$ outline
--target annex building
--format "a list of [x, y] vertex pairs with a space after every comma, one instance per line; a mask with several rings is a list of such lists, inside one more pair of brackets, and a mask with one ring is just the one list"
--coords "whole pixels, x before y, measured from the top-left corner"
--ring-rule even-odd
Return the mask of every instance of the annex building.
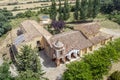
[[44, 49], [46, 54], [56, 63], [56, 66], [58, 66], [62, 63], [66, 63], [64, 62], [69, 61], [74, 58], [81, 57], [86, 54], [105, 44], [109, 41], [111, 41], [113, 36], [102, 32], [100, 30], [100, 25], [99, 25], [96, 23], [88, 23], [80, 24], [74, 27], [74, 30], [66, 32], [63, 32], [59, 34], [53, 35], [48, 32], [44, 27], [35, 21], [33, 20], [27, 20], [22, 22], [18, 31], [18, 37], [15, 39], [14, 44], [19, 52], [20, 47], [25, 44], [30, 45], [34, 48], [36, 47], [40, 49]]

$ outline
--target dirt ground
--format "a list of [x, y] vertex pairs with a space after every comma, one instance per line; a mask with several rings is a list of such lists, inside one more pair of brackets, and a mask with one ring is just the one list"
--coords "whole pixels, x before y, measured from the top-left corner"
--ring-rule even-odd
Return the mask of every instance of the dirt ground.
[[[28, 0], [30, 1], [26, 0], [27, 1], [22, 0], [18, 0], [19, 3], [24, 3], [24, 4], [10, 5], [3, 5], [5, 6], [1, 5], [0, 5], [0, 9], [6, 8], [8, 8], [6, 9], [12, 11], [12, 13], [14, 14], [12, 15], [15, 15], [20, 12], [24, 12], [29, 9], [33, 9], [33, 11], [36, 11], [40, 9], [40, 8], [37, 7], [44, 7], [52, 5], [51, 4], [51, 2], [45, 2], [31, 3], [27, 4], [27, 2], [35, 1], [39, 1], [37, 0]], [[11, 3], [16, 1], [17, 0], [13, 0], [12, 2], [8, 0], [4, 0], [6, 1], [0, 1], [0, 4], [4, 4], [11, 2]], [[12, 10], [14, 10], [15, 9], [19, 9], [17, 11], [13, 11]], [[57, 4], [59, 3], [57, 2], [56, 2]], [[38, 8], [36, 9], [33, 8]], [[71, 5], [73, 5], [72, 3]], [[62, 3], [63, 3], [63, 2], [62, 1]]]
[[[11, 30], [13, 31], [8, 32], [8, 34], [5, 39], [0, 42], [0, 56], [1, 58], [4, 54], [6, 57], [6, 58], [10, 58], [9, 49], [10, 48], [6, 45], [12, 44], [10, 43], [14, 41], [16, 36], [17, 36], [16, 31], [17, 33], [18, 28], [15, 29]], [[12, 35], [12, 39], [11, 37]]]

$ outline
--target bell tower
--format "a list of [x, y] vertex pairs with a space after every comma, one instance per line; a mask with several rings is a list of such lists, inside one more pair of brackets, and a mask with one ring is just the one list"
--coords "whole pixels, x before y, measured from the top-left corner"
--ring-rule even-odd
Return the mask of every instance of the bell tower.
[[64, 44], [60, 41], [58, 40], [53, 43], [54, 50], [54, 54], [56, 58], [56, 60], [55, 61], [57, 66], [60, 65], [60, 61], [65, 62], [64, 57], [65, 53], [65, 49]]

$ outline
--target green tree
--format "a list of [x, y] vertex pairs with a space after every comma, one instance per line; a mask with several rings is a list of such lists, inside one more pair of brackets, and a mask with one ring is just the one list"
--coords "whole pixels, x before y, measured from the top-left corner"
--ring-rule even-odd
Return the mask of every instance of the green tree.
[[12, 27], [9, 23], [5, 23], [2, 27], [4, 28], [5, 32], [6, 32], [12, 29]]
[[23, 13], [18, 13], [17, 15], [16, 13], [16, 18], [25, 18], [25, 14]]
[[87, 16], [88, 18], [92, 17], [93, 4], [93, 0], [88, 0], [88, 11]]
[[87, 0], [81, 0], [80, 13], [80, 18], [81, 20], [85, 20], [87, 16], [88, 11], [88, 7]]
[[2, 64], [2, 66], [0, 66], [0, 80], [14, 80], [13, 76], [12, 78], [9, 70], [9, 64], [5, 62], [5, 63]]
[[114, 7], [116, 10], [120, 11], [120, 0], [112, 0], [114, 5]]
[[93, 80], [92, 77], [92, 75], [90, 70], [90, 66], [86, 63], [85, 64], [82, 60], [81, 62], [76, 62], [72, 63], [69, 65], [67, 65], [68, 70], [65, 71], [63, 75], [63, 80]]
[[79, 19], [79, 12], [80, 4], [80, 0], [76, 0], [75, 9], [74, 15], [74, 19], [77, 20]]
[[9, 23], [11, 18], [13, 17], [11, 12], [8, 11], [4, 9], [2, 11], [0, 8], [0, 37], [4, 34], [10, 30], [11, 30], [11, 26], [10, 23]]
[[59, 20], [63, 20], [63, 14], [61, 4], [61, 0], [59, 0], [59, 14], [58, 18]]
[[90, 69], [92, 72], [93, 80], [97, 80], [102, 79], [103, 74], [107, 74], [105, 73], [108, 72], [109, 68], [110, 65], [111, 67], [111, 63], [110, 60], [107, 59], [102, 56], [100, 56], [99, 52], [94, 52], [94, 54], [89, 55], [85, 57], [85, 62], [89, 64], [90, 65]]
[[[22, 78], [22, 75], [23, 77], [23, 79], [24, 80], [28, 80], [31, 79], [29, 80], [35, 79], [33, 80], [38, 80], [38, 77], [40, 79], [44, 78], [41, 76], [44, 74], [42, 70], [41, 71], [41, 66], [40, 61], [37, 54], [37, 50], [36, 49], [32, 49], [31, 46], [26, 45], [21, 48], [21, 52], [17, 55], [17, 67], [20, 74], [17, 79], [17, 80], [21, 80], [19, 79]], [[23, 76], [23, 73], [25, 75]]]
[[52, 4], [50, 8], [50, 14], [49, 14], [51, 19], [54, 20], [56, 20], [57, 12], [56, 4], [55, 0], [52, 0]]
[[70, 7], [68, 1], [69, 0], [65, 0], [64, 3], [63, 14], [63, 18], [65, 21], [69, 19], [70, 15]]
[[110, 14], [114, 9], [114, 5], [112, 0], [108, 0], [101, 2], [100, 11], [105, 14]]
[[45, 80], [47, 79], [42, 76], [44, 74], [42, 70], [41, 71], [41, 66], [40, 61], [38, 57], [37, 50], [36, 49], [32, 49], [31, 46], [26, 45], [22, 47], [19, 54], [17, 56], [17, 66], [19, 73], [18, 77], [16, 77], [16, 80]]
[[34, 71], [28, 70], [26, 71], [19, 72], [21, 73], [14, 79], [17, 80], [48, 80], [46, 78], [42, 78], [39, 76], [40, 74], [32, 72]]
[[93, 0], [93, 6], [92, 17], [95, 18], [99, 12], [100, 8], [100, 0]]
[[8, 9], [0, 9], [0, 13], [2, 13], [5, 17], [6, 15], [7, 20], [14, 18], [13, 17], [13, 16], [12, 12], [7, 10]]
[[26, 45], [22, 47], [20, 52], [17, 56], [18, 70], [20, 71], [24, 71], [28, 70], [28, 69], [33, 71], [34, 72], [38, 72], [36, 73], [41, 72], [41, 67], [39, 59], [38, 60], [37, 50], [32, 49], [31, 46], [28, 46]]
[[27, 10], [27, 12], [26, 10], [24, 14], [25, 16], [25, 17], [29, 18], [36, 15], [35, 12], [31, 11], [32, 10]]
[[7, 20], [6, 16], [2, 13], [0, 13], [0, 22], [3, 21], [1, 22], [6, 22]]

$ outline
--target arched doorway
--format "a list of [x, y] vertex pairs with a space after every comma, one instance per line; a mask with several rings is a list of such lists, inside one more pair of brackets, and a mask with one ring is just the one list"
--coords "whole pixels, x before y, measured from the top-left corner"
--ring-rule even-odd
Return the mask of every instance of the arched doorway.
[[64, 62], [63, 58], [60, 58], [60, 64], [63, 64]]
[[66, 58], [65, 59], [66, 61], [70, 61], [71, 57], [71, 54], [70, 56], [68, 55], [64, 57]]

